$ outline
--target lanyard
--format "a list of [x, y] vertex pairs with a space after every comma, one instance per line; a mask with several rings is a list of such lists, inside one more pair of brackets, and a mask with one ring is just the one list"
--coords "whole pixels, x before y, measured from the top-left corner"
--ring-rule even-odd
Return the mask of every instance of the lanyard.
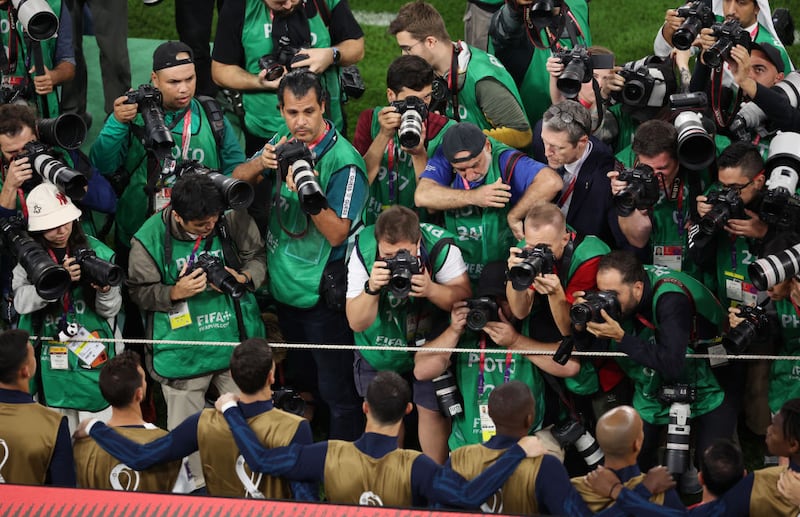
[[[479, 370], [478, 385], [478, 395], [480, 398], [483, 394], [485, 389], [485, 358], [486, 338], [485, 334], [482, 333], [480, 340]], [[504, 378], [503, 382], [506, 383], [510, 380], [512, 358], [512, 354], [510, 352], [506, 354], [504, 370]]]
[[181, 157], [184, 161], [188, 160], [189, 154], [189, 149], [191, 137], [191, 124], [192, 118], [191, 107], [190, 105], [183, 117], [182, 144], [182, 150]]
[[558, 202], [558, 206], [561, 207], [565, 204], [572, 194], [579, 174], [575, 174], [566, 190], [562, 195]]
[[[17, 66], [18, 57], [17, 56], [18, 53], [19, 37], [16, 27], [16, 21], [13, 8], [9, 8], [8, 11], [9, 35], [8, 56], [8, 62], [6, 68], [3, 72], [11, 76], [15, 74]], [[5, 53], [5, 49], [1, 50]]]
[[189, 272], [193, 268], [196, 257], [196, 254], [199, 248], [202, 238], [203, 237], [198, 236], [195, 241], [194, 245], [187, 264], [186, 271]]
[[323, 131], [319, 137], [311, 143], [306, 146], [310, 149], [308, 150], [313, 150], [325, 137], [330, 129], [329, 125], [328, 124], [326, 120], [325, 125], [325, 127]]
[[393, 173], [395, 162], [400, 162], [396, 154], [397, 150], [393, 138], [389, 140], [387, 147], [387, 175], [389, 194], [389, 204], [394, 204], [395, 196], [395, 181], [399, 175]]
[[737, 252], [736, 241], [738, 237], [734, 236], [730, 237], [731, 261], [731, 267], [733, 271], [736, 271], [737, 265], [738, 264], [737, 257]]
[[[677, 228], [679, 236], [682, 236], [684, 229], [684, 215], [682, 207], [683, 207], [683, 183], [680, 178], [676, 177], [673, 181], [671, 192], [667, 192], [671, 201], [677, 198]], [[666, 185], [663, 186], [666, 192]]]
[[637, 314], [636, 317], [638, 321], [651, 330], [655, 330], [655, 326], [640, 314]]

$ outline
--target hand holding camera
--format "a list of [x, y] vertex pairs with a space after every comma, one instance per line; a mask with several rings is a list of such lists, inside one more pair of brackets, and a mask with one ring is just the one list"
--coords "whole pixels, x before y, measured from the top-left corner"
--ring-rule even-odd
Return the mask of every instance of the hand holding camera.
[[136, 116], [138, 111], [138, 104], [134, 103], [132, 104], [128, 102], [128, 95], [123, 95], [114, 100], [113, 115], [118, 122], [125, 124], [132, 122]]
[[17, 191], [22, 185], [26, 181], [30, 180], [33, 175], [32, 165], [28, 156], [17, 157], [15, 156], [10, 162], [6, 177], [3, 185], [3, 189], [9, 189], [13, 192], [15, 197]]
[[511, 198], [511, 186], [504, 183], [502, 178], [498, 178], [494, 183], [485, 184], [478, 188], [469, 190], [472, 194], [472, 204], [484, 208], [503, 208], [508, 204]]
[[170, 293], [170, 299], [173, 301], [178, 301], [190, 298], [206, 290], [207, 278], [205, 271], [201, 268], [195, 268], [187, 273], [188, 262], [181, 270], [178, 280], [172, 287]]
[[81, 277], [81, 269], [75, 257], [68, 256], [63, 259], [62, 264], [69, 274], [72, 282], [76, 282], [80, 281]]
[[450, 316], [450, 329], [460, 336], [464, 331], [467, 326], [468, 318], [471, 309], [467, 305], [467, 301], [461, 301], [454, 303]]

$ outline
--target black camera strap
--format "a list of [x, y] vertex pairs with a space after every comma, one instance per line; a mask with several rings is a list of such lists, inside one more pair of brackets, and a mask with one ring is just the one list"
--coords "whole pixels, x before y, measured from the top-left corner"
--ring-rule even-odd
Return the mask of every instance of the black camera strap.
[[461, 122], [459, 111], [458, 90], [458, 77], [459, 73], [458, 57], [461, 51], [461, 43], [454, 43], [451, 56], [451, 64], [447, 84], [453, 108], [453, 119], [457, 122]]
[[300, 232], [296, 233], [291, 231], [285, 227], [282, 221], [281, 197], [280, 195], [283, 182], [282, 174], [276, 174], [277, 180], [274, 194], [272, 204], [275, 208], [277, 212], [277, 217], [280, 229], [293, 239], [299, 239], [304, 237], [308, 233], [311, 223], [310, 217], [306, 212], [306, 224], [304, 229]]
[[[218, 236], [219, 236], [226, 265], [237, 271], [241, 271], [241, 264], [238, 254], [234, 248], [233, 243], [228, 226], [227, 219], [223, 212], [219, 217], [217, 222], [216, 229]], [[234, 307], [240, 341], [244, 341], [248, 337], [244, 323], [240, 300], [232, 298]]]
[[733, 121], [744, 98], [744, 93], [742, 88], [738, 88], [735, 99], [732, 104], [732, 109], [725, 109], [722, 105], [722, 98], [725, 88], [723, 84], [723, 78], [724, 74], [722, 70], [718, 70], [712, 69], [711, 76], [711, 84], [710, 88], [711, 92], [711, 108], [715, 122], [719, 128], [727, 128]]

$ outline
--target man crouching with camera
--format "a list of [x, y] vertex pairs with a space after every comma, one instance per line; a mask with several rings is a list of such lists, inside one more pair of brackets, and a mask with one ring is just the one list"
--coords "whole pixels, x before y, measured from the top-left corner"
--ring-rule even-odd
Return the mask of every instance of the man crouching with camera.
[[[277, 303], [277, 313], [282, 334], [287, 341], [305, 343], [353, 344], [353, 336], [344, 314], [346, 267], [344, 260], [348, 241], [356, 229], [367, 195], [368, 184], [363, 158], [324, 115], [326, 103], [320, 79], [308, 71], [293, 71], [283, 76], [278, 89], [279, 107], [287, 129], [275, 135], [254, 158], [238, 167], [233, 176], [256, 185], [263, 180], [273, 181], [270, 222], [266, 240], [271, 292]], [[313, 388], [316, 384], [323, 400], [331, 410], [330, 439], [356, 440], [363, 432], [363, 415], [352, 377], [353, 353], [349, 350], [312, 350], [308, 352], [293, 349], [288, 352], [288, 362], [297, 365], [317, 363], [316, 378], [292, 378], [294, 387]], [[313, 373], [313, 368], [303, 368], [298, 377]]]
[[670, 424], [667, 442], [666, 462], [672, 473], [679, 476], [689, 469], [689, 417], [696, 427], [695, 446], [697, 465], [705, 448], [717, 438], [730, 438], [736, 422], [736, 411], [722, 402], [725, 396], [706, 360], [688, 359], [684, 356], [715, 340], [724, 325], [725, 311], [706, 287], [686, 274], [653, 265], [644, 266], [629, 252], [613, 251], [599, 260], [597, 276], [597, 287], [601, 293], [575, 293], [576, 299], [571, 312], [584, 314], [580, 320], [586, 322], [586, 330], [598, 338], [611, 339], [611, 348], [629, 356], [615, 359], [634, 384], [633, 405], [644, 421], [644, 442], [639, 457], [639, 467], [644, 471], [657, 464], [659, 438], [664, 425]]
[[[470, 296], [471, 288], [465, 265], [452, 234], [437, 226], [419, 223], [417, 215], [410, 208], [394, 205], [380, 214], [374, 226], [367, 227], [359, 234], [356, 247], [348, 263], [348, 286], [346, 310], [349, 323], [355, 334], [355, 343], [362, 347], [356, 354], [354, 377], [359, 395], [365, 396], [367, 387], [378, 371], [391, 370], [403, 375], [412, 372], [414, 365], [414, 356], [406, 351], [374, 350], [375, 346], [420, 346], [437, 334], [447, 322], [447, 314], [454, 303]], [[441, 464], [447, 459], [447, 435], [449, 431], [449, 420], [439, 412], [432, 382], [412, 379], [414, 399], [419, 415], [419, 439], [423, 452]]]
[[[254, 222], [244, 210], [226, 211], [224, 197], [215, 183], [207, 174], [183, 173], [173, 186], [170, 205], [147, 220], [132, 238], [129, 268], [129, 286], [132, 299], [147, 315], [147, 335], [154, 340], [200, 341], [212, 343], [242, 341], [248, 338], [265, 336], [265, 329], [252, 291], [263, 282], [266, 272], [263, 241]], [[212, 382], [220, 392], [238, 391], [228, 370], [233, 346], [173, 344], [156, 343], [147, 349], [146, 362], [150, 374], [161, 383], [167, 407], [167, 424], [170, 430], [204, 407], [206, 391]], [[198, 489], [205, 485], [199, 458], [195, 454], [188, 459]]]

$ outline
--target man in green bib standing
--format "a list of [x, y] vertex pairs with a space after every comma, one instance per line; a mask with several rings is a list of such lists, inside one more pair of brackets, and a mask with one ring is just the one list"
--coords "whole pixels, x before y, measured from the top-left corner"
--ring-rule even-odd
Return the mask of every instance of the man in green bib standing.
[[[263, 282], [266, 272], [264, 244], [255, 224], [244, 210], [226, 211], [221, 194], [211, 179], [205, 174], [184, 174], [174, 185], [171, 205], [150, 217], [132, 239], [129, 281], [132, 299], [147, 315], [147, 337], [156, 340], [202, 341], [212, 343], [242, 341], [248, 338], [265, 336], [265, 329], [252, 291]], [[218, 345], [156, 344], [146, 348], [146, 362], [149, 373], [160, 382], [167, 406], [167, 426], [172, 429], [204, 407], [206, 389], [213, 383], [220, 392], [238, 391], [228, 369], [233, 347]], [[198, 489], [205, 485], [197, 454], [188, 459]], [[220, 275], [227, 273], [227, 279], [220, 281]]]

